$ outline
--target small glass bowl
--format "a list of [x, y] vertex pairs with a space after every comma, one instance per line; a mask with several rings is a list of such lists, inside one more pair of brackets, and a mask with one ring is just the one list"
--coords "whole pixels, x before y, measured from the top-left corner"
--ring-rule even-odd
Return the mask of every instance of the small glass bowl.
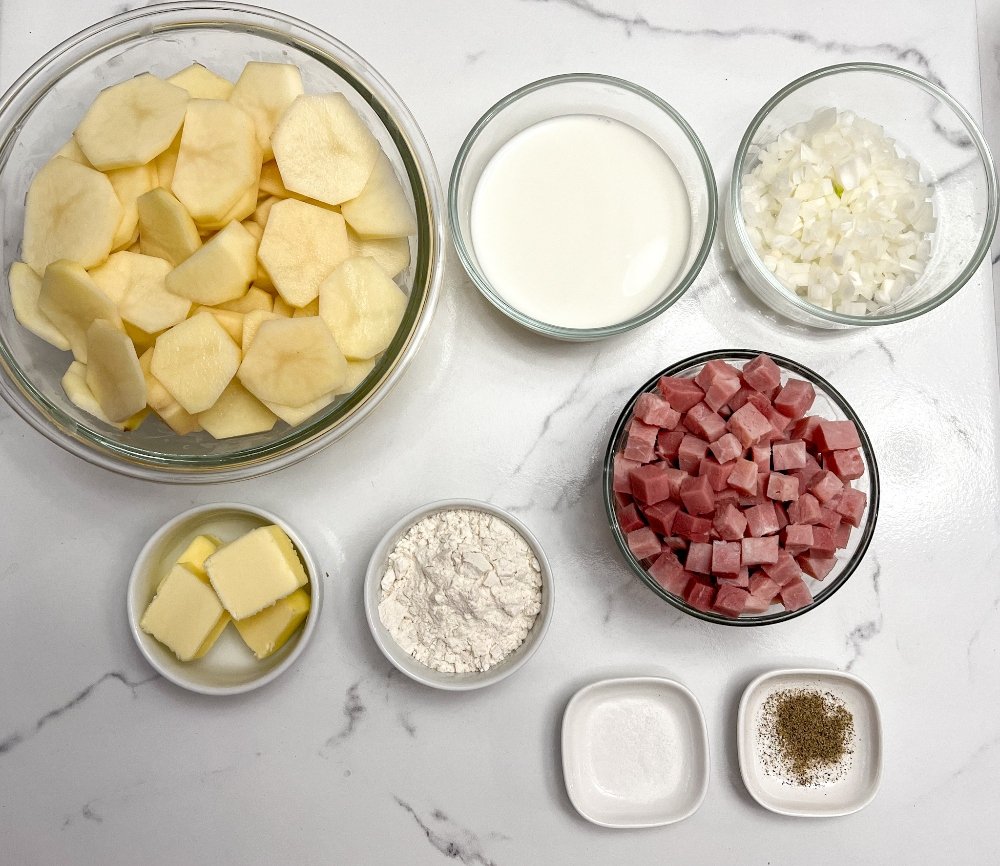
[[[247, 478], [287, 466], [325, 447], [366, 417], [392, 388], [414, 356], [430, 324], [442, 277], [444, 241], [443, 196], [430, 151], [413, 117], [386, 81], [359, 55], [329, 35], [301, 21], [267, 9], [211, 0], [194, 0], [136, 9], [95, 24], [43, 55], [0, 99], [0, 220], [0, 395], [21, 417], [56, 444], [96, 465], [146, 480], [199, 483]], [[11, 264], [19, 257], [26, 191], [35, 173], [71, 134], [90, 103], [103, 88], [146, 71], [167, 76], [197, 61], [234, 81], [248, 60], [294, 63], [300, 68], [306, 92], [341, 91], [372, 130], [400, 178], [418, 224], [417, 238], [411, 240], [411, 261], [397, 281], [410, 298], [395, 337], [370, 374], [356, 389], [294, 428], [278, 421], [273, 431], [218, 441], [202, 431], [180, 437], [152, 416], [137, 430], [125, 433], [90, 416], [68, 401], [59, 381], [73, 358], [44, 343], [16, 322], [5, 280]]]
[[[650, 321], [676, 302], [695, 281], [707, 258], [717, 228], [717, 191], [713, 169], [699, 138], [677, 111], [650, 91], [625, 80], [598, 74], [575, 73], [556, 76], [532, 82], [498, 101], [475, 124], [462, 145], [452, 171], [448, 196], [448, 213], [452, 235], [461, 260], [469, 276], [489, 302], [519, 324], [541, 334], [568, 341], [590, 341], [622, 333]], [[568, 115], [596, 115], [618, 120], [645, 134], [661, 148], [674, 163], [686, 187], [691, 205], [691, 228], [688, 252], [678, 275], [667, 285], [658, 301], [639, 314], [621, 322], [598, 328], [567, 328], [531, 318], [507, 303], [491, 284], [481, 268], [471, 238], [471, 211], [475, 190], [484, 169], [500, 148], [521, 131], [542, 121]]]
[[[878, 63], [845, 63], [818, 69], [790, 83], [773, 96], [755, 116], [738, 147], [723, 227], [730, 252], [741, 278], [760, 299], [777, 312], [799, 323], [824, 328], [882, 325], [909, 320], [936, 308], [955, 294], [974, 274], [990, 247], [998, 217], [998, 187], [995, 167], [986, 140], [967, 111], [938, 85], [905, 69]], [[878, 313], [860, 316], [824, 310], [784, 286], [762, 261], [748, 235], [742, 211], [742, 179], [758, 164], [760, 151], [791, 126], [810, 119], [816, 110], [829, 107], [853, 111], [860, 117], [881, 125], [902, 151], [919, 162], [923, 179], [932, 188], [937, 227], [931, 236], [932, 252], [926, 268], [916, 283], [896, 303]]]
[[735, 619], [712, 611], [702, 611], [691, 606], [682, 598], [667, 591], [652, 578], [631, 552], [618, 520], [613, 487], [613, 458], [623, 450], [636, 402], [641, 394], [656, 391], [659, 379], [664, 376], [694, 377], [711, 360], [722, 360], [740, 368], [763, 352], [758, 350], [728, 349], [707, 352], [680, 361], [656, 374], [640, 387], [626, 404], [613, 429], [604, 461], [603, 488], [605, 509], [614, 539], [632, 571], [658, 596], [675, 607], [701, 620], [729, 626], [761, 626], [786, 621], [814, 609], [840, 589], [861, 563], [873, 537], [878, 511], [880, 492], [878, 469], [871, 441], [859, 418], [846, 400], [833, 386], [812, 370], [796, 362], [771, 353], [765, 353], [780, 367], [783, 384], [791, 377], [811, 382], [815, 390], [815, 402], [808, 412], [832, 420], [852, 420], [857, 427], [865, 469], [865, 474], [851, 485], [867, 495], [868, 503], [861, 526], [853, 530], [846, 548], [837, 552], [838, 564], [821, 582], [803, 574], [803, 578], [813, 595], [813, 603], [794, 611], [788, 611], [775, 604], [764, 614], [742, 615]]

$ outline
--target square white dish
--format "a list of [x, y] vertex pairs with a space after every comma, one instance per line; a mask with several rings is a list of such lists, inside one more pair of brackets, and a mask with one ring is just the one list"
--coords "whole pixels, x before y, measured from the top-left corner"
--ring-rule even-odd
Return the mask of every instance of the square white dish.
[[592, 823], [611, 828], [636, 828], [660, 826], [686, 819], [698, 809], [707, 791], [710, 761], [707, 731], [702, 710], [696, 698], [686, 687], [672, 680], [655, 676], [601, 680], [579, 690], [566, 706], [562, 728], [562, 756], [565, 781], [570, 800], [581, 815]]
[[[836, 817], [850, 814], [863, 808], [874, 798], [881, 781], [883, 759], [881, 717], [877, 701], [869, 686], [853, 674], [832, 670], [807, 669], [785, 669], [767, 673], [750, 682], [741, 699], [738, 716], [738, 751], [741, 774], [749, 792], [763, 807], [780, 814], [803, 817]], [[772, 693], [786, 689], [812, 689], [831, 693], [841, 700], [853, 717], [854, 732], [851, 742], [852, 754], [846, 759], [843, 770], [833, 780], [824, 780], [808, 786], [797, 784], [778, 772], [769, 771], [761, 753], [758, 732], [764, 703]]]

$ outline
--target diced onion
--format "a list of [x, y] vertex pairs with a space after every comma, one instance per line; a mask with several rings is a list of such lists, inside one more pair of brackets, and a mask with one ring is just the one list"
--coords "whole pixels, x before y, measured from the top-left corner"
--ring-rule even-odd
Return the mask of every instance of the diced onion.
[[937, 224], [930, 187], [920, 179], [920, 167], [914, 159], [902, 156], [881, 127], [850, 112], [827, 108], [817, 111], [810, 120], [782, 131], [773, 142], [759, 152], [757, 166], [743, 178], [741, 198], [748, 235], [764, 264], [786, 288], [822, 308], [850, 315], [875, 314], [898, 302], [922, 274], [931, 255], [931, 239]]

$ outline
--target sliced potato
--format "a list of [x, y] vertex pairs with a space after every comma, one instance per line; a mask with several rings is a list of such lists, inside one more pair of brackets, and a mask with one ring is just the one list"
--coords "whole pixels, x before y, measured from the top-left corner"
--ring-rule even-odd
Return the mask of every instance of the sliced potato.
[[224, 100], [229, 98], [233, 91], [234, 86], [232, 82], [208, 69], [200, 63], [192, 63], [191, 65], [170, 76], [166, 80], [170, 83], [187, 91], [191, 98], [213, 99]]
[[181, 203], [166, 189], [156, 188], [140, 196], [137, 200], [137, 209], [140, 249], [144, 254], [161, 258], [176, 266], [182, 263], [201, 247], [202, 243], [196, 225]]
[[271, 209], [257, 255], [281, 297], [294, 306], [303, 307], [318, 296], [320, 283], [350, 254], [344, 218], [338, 213], [293, 199], [278, 201]]
[[123, 422], [143, 409], [147, 402], [145, 381], [133, 344], [124, 332], [105, 320], [98, 319], [93, 322], [87, 332], [87, 360], [86, 383], [107, 417], [113, 422]]
[[243, 320], [243, 329], [241, 341], [241, 347], [245, 355], [246, 351], [252, 343], [257, 331], [262, 323], [271, 319], [282, 318], [267, 310], [255, 310], [245, 313]]
[[212, 305], [234, 300], [245, 295], [257, 271], [257, 241], [239, 222], [233, 222], [213, 237], [171, 272], [166, 279], [166, 290], [197, 303]]
[[156, 341], [150, 363], [150, 372], [188, 413], [195, 415], [211, 408], [240, 367], [241, 353], [239, 347], [210, 312], [202, 311], [160, 335]]
[[126, 321], [123, 321], [123, 327], [124, 331], [135, 347], [137, 354], [140, 355], [153, 347], [157, 334], [153, 333], [147, 332]]
[[147, 400], [150, 407], [172, 430], [180, 435], [186, 435], [201, 429], [196, 417], [186, 412], [152, 373], [151, 366], [153, 351], [152, 346], [140, 356], [139, 361], [143, 373], [147, 391]]
[[[278, 295], [274, 299], [272, 308], [272, 312], [277, 316], [288, 318], [292, 318], [295, 308]], [[317, 315], [318, 313], [318, 303], [317, 305]]]
[[155, 334], [183, 321], [190, 311], [191, 301], [167, 290], [165, 282], [167, 276], [172, 270], [170, 263], [160, 258], [127, 252], [129, 272], [129, 286], [118, 307], [121, 319], [148, 334]]
[[159, 186], [169, 191], [172, 187], [172, 182], [180, 146], [181, 134], [179, 131], [168, 148], [154, 160], [157, 169], [158, 181]]
[[291, 426], [296, 426], [311, 417], [334, 401], [338, 395], [332, 391], [300, 407], [293, 407], [271, 402], [263, 404], [280, 419]]
[[204, 310], [212, 314], [216, 320], [237, 345], [241, 346], [244, 327], [245, 314], [239, 312], [208, 306], [200, 306], [193, 310], [195, 314]]
[[113, 301], [116, 306], [120, 304], [129, 288], [131, 280], [131, 255], [129, 251], [122, 250], [114, 253], [102, 264], [88, 271], [90, 276], [98, 287]]
[[123, 209], [111, 183], [102, 173], [63, 157], [54, 157], [36, 174], [27, 193], [23, 245], [23, 260], [41, 276], [50, 263], [62, 259], [78, 262], [84, 268], [95, 266], [107, 259], [123, 215]]
[[220, 230], [233, 221], [243, 222], [253, 215], [258, 203], [258, 188], [255, 182], [240, 197], [230, 210], [219, 220], [204, 220], [197, 222], [199, 231], [209, 230], [214, 231]]
[[282, 181], [287, 189], [332, 205], [355, 198], [361, 193], [373, 170], [380, 150], [379, 143], [341, 92], [319, 95], [300, 95], [287, 109], [272, 134], [272, 145]]
[[12, 307], [15, 316], [22, 326], [51, 345], [66, 352], [70, 349], [69, 341], [52, 323], [38, 307], [38, 302], [42, 280], [32, 269], [22, 262], [14, 262], [11, 267], [8, 276]]
[[66, 158], [92, 169], [93, 167], [80, 148], [75, 138], [72, 137], [53, 155]]
[[62, 378], [61, 383], [64, 392], [70, 401], [81, 410], [107, 424], [120, 430], [125, 430], [124, 423], [113, 422], [107, 417], [86, 381], [87, 365], [75, 360], [71, 364]]
[[128, 247], [138, 240], [138, 218], [137, 199], [142, 195], [157, 187], [157, 173], [153, 162], [142, 165], [108, 171], [107, 175], [122, 206], [123, 212], [122, 218], [112, 243], [112, 249], [116, 250]]
[[268, 431], [272, 429], [277, 420], [276, 416], [245, 388], [238, 379], [233, 379], [210, 409], [196, 416], [202, 427], [216, 439], [222, 439]]
[[287, 198], [294, 195], [285, 186], [276, 162], [273, 158], [264, 162], [261, 169], [260, 178], [260, 192], [279, 198]]
[[277, 318], [262, 323], [244, 357], [237, 374], [243, 384], [260, 400], [274, 402], [295, 408], [300, 407], [341, 386], [347, 374], [347, 363], [326, 325], [317, 316], [300, 319]]
[[348, 394], [358, 387], [375, 367], [378, 357], [362, 361], [349, 361], [347, 377], [341, 387], [336, 390], [337, 395]]
[[405, 237], [416, 233], [417, 227], [411, 206], [387, 156], [380, 150], [372, 174], [359, 196], [342, 204], [341, 211], [345, 220], [360, 237], [377, 239]]
[[319, 300], [317, 297], [304, 307], [294, 307], [292, 313], [292, 318], [314, 317], [319, 315]]
[[277, 196], [271, 195], [258, 202], [253, 215], [253, 219], [261, 228], [265, 228], [272, 207], [283, 199]]
[[345, 355], [352, 360], [367, 360], [385, 350], [395, 334], [407, 305], [407, 297], [372, 258], [356, 257], [343, 262], [323, 283], [320, 293], [320, 315], [327, 324]]
[[271, 145], [271, 135], [279, 119], [291, 103], [304, 92], [298, 66], [289, 64], [249, 61], [245, 66], [229, 98], [231, 102], [243, 109], [253, 120], [258, 141], [264, 160], [270, 160], [273, 156]]
[[187, 107], [178, 155], [171, 183], [171, 190], [196, 222], [220, 221], [258, 180], [261, 164], [261, 156], [253, 123], [247, 114], [228, 101], [199, 99], [191, 99]]
[[74, 262], [60, 260], [49, 265], [42, 279], [38, 300], [39, 309], [67, 339], [76, 360], [87, 363], [87, 330], [96, 319], [104, 319], [120, 329], [121, 325], [115, 304], [96, 284], [84, 268]]
[[168, 148], [184, 121], [189, 96], [185, 90], [149, 74], [144, 74], [105, 89], [94, 100], [74, 134], [80, 148], [94, 167], [102, 171], [146, 164]]
[[348, 225], [348, 238], [352, 256], [366, 256], [374, 259], [390, 278], [394, 278], [408, 267], [410, 262], [410, 246], [408, 238], [368, 239], [360, 238]]
[[267, 292], [253, 285], [244, 296], [236, 300], [218, 304], [216, 309], [227, 310], [242, 313], [248, 313], [259, 310], [271, 311], [273, 306], [273, 297]]

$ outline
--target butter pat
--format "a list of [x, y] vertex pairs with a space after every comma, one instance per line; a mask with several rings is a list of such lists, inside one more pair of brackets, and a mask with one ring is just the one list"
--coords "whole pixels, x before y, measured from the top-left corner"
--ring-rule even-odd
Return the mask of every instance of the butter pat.
[[278, 526], [272, 525], [256, 529], [222, 547], [204, 562], [211, 584], [225, 608], [235, 620], [242, 620], [255, 614], [308, 583], [308, 578], [296, 551], [289, 538]]
[[243, 640], [254, 653], [258, 660], [263, 660], [281, 649], [306, 618], [309, 611], [311, 602], [309, 594], [303, 589], [298, 589], [286, 597], [279, 599], [271, 606], [250, 617], [238, 621], [234, 623]]
[[231, 618], [210, 586], [201, 579], [186, 565], [176, 563], [162, 582], [140, 621], [141, 628], [173, 651], [180, 661], [189, 661], [201, 657], [210, 649]]
[[205, 535], [199, 535], [192, 541], [181, 555], [177, 561], [180, 564], [187, 565], [198, 577], [207, 582], [208, 578], [204, 568], [205, 560], [218, 550], [221, 542], [213, 536]]

